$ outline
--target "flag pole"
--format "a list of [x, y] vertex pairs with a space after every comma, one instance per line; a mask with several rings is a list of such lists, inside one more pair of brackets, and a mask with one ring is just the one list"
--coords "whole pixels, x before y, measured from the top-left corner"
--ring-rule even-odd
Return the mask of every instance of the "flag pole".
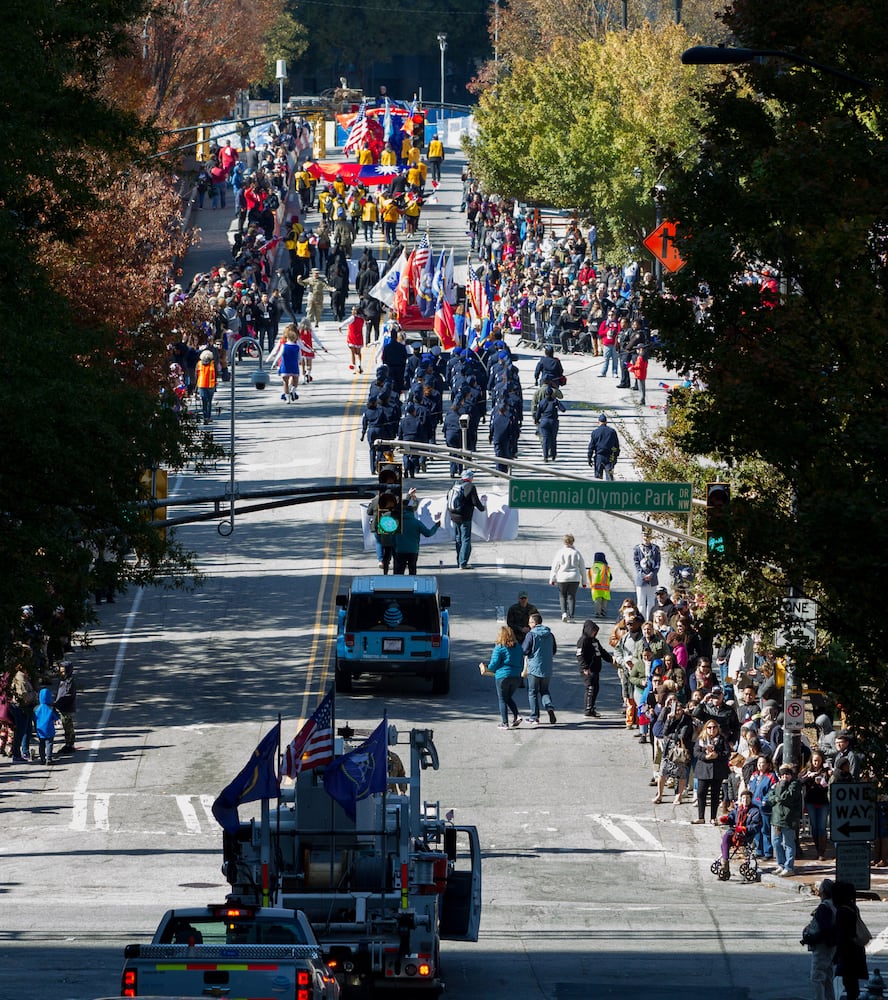
[[[278, 786], [280, 794], [280, 784], [282, 779], [281, 770], [281, 730], [282, 718], [280, 712], [278, 715]], [[275, 828], [276, 842], [279, 846], [280, 844], [281, 801], [279, 797], [278, 802], [278, 807], [276, 811], [276, 821]], [[275, 884], [279, 877], [279, 873], [275, 871]], [[277, 889], [277, 883], [274, 888]]]

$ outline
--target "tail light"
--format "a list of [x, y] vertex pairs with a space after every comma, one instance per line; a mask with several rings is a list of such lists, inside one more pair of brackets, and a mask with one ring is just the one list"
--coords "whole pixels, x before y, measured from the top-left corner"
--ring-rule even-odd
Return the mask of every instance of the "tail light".
[[433, 648], [439, 648], [441, 645], [441, 635], [438, 634], [430, 636], [430, 643]]
[[297, 978], [296, 1000], [311, 1000], [312, 993], [311, 980], [311, 976], [309, 972], [305, 971], [297, 971]]
[[135, 969], [125, 969], [122, 976], [121, 993], [121, 997], [137, 997], [137, 973]]
[[354, 648], [355, 641], [355, 637], [353, 633], [345, 633], [344, 638], [345, 645], [350, 649]]

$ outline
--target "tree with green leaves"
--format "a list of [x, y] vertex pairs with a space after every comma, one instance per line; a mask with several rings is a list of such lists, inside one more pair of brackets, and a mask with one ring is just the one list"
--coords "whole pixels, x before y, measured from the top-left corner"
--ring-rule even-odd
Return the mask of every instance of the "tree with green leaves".
[[818, 650], [792, 649], [806, 680], [835, 694], [884, 772], [886, 737], [884, 707], [888, 700], [888, 627], [880, 615], [888, 558], [888, 396], [882, 356], [888, 347], [888, 243], [886, 237], [888, 174], [885, 94], [888, 60], [882, 41], [888, 22], [888, 9], [878, 0], [778, 5], [756, 0], [737, 0], [725, 17], [739, 44], [753, 48], [788, 50], [872, 82], [870, 90], [784, 58], [729, 70], [706, 94], [700, 145], [692, 160], [664, 157], [667, 216], [677, 220], [684, 267], [669, 283], [674, 295], [652, 310], [651, 323], [660, 330], [663, 360], [677, 370], [693, 373], [703, 388], [672, 392], [670, 442], [656, 445], [657, 460], [675, 448], [693, 462], [703, 457], [734, 489], [725, 554], [707, 561], [711, 619], [735, 635], [754, 628], [767, 635], [778, 623], [778, 600], [792, 591], [818, 601]]
[[517, 58], [497, 84], [482, 95], [476, 115], [479, 136], [466, 147], [473, 167], [487, 188], [515, 198], [546, 203], [558, 208], [572, 208], [597, 220], [600, 241], [610, 260], [625, 260], [637, 255], [644, 235], [654, 227], [652, 191], [660, 176], [657, 155], [671, 149], [681, 158], [697, 147], [701, 114], [698, 96], [705, 81], [685, 73], [678, 59], [691, 40], [680, 25], [646, 26], [632, 32], [609, 32], [579, 45], [558, 41], [543, 55], [531, 61]]

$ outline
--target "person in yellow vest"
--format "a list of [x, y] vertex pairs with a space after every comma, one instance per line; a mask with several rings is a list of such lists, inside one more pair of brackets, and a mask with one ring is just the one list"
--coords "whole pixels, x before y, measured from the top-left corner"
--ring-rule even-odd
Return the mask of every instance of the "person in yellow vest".
[[346, 185], [344, 180], [341, 175], [337, 175], [333, 183], [333, 187], [335, 192], [341, 199], [345, 200]]
[[380, 165], [385, 166], [397, 166], [397, 155], [390, 143], [387, 143], [380, 156]]
[[323, 219], [329, 222], [331, 215], [331, 202], [332, 204], [331, 189], [327, 186], [318, 193], [318, 209]]
[[372, 165], [374, 162], [373, 154], [366, 142], [359, 151], [358, 156], [358, 163], [361, 165]]
[[361, 220], [363, 225], [364, 237], [365, 242], [371, 242], [373, 238], [375, 225], [377, 220], [377, 208], [375, 203], [371, 197], [368, 196], [364, 199], [361, 211]]
[[422, 185], [422, 174], [418, 165], [414, 164], [407, 171], [407, 185], [418, 190]]
[[397, 224], [400, 217], [400, 213], [397, 204], [393, 198], [387, 198], [383, 201], [382, 218], [385, 242], [390, 246], [396, 242], [397, 238]]
[[421, 179], [421, 187], [424, 187], [427, 179], [428, 171], [428, 165], [423, 157], [417, 165], [417, 169], [419, 170]]
[[408, 235], [416, 235], [421, 209], [421, 200], [419, 196], [415, 196], [411, 194], [407, 198], [405, 212], [406, 231]]
[[406, 157], [408, 166], [413, 166], [419, 163], [421, 154], [421, 149], [420, 145], [416, 144], [414, 145], [410, 145]]
[[445, 157], [443, 144], [436, 132], [433, 136], [428, 148], [428, 159], [431, 170], [432, 177], [432, 181], [436, 183], [440, 183], [441, 175], [441, 165]]
[[409, 153], [412, 146], [412, 137], [406, 134], [402, 142], [400, 156], [400, 160], [403, 165], [409, 162]]
[[295, 183], [297, 192], [299, 196], [303, 212], [307, 210], [309, 206], [311, 194], [311, 174], [304, 168], [295, 175]]
[[607, 617], [607, 606], [609, 602], [612, 574], [603, 552], [595, 552], [593, 563], [587, 572], [590, 590], [596, 617], [603, 619]]

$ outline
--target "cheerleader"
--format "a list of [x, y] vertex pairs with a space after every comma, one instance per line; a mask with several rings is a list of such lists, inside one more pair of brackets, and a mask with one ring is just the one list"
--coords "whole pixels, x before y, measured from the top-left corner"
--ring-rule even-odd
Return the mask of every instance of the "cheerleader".
[[325, 353], [329, 353], [307, 320], [302, 320], [299, 325], [298, 330], [301, 362], [303, 383], [309, 383], [313, 381], [312, 366], [316, 352], [316, 348], [320, 348]]

